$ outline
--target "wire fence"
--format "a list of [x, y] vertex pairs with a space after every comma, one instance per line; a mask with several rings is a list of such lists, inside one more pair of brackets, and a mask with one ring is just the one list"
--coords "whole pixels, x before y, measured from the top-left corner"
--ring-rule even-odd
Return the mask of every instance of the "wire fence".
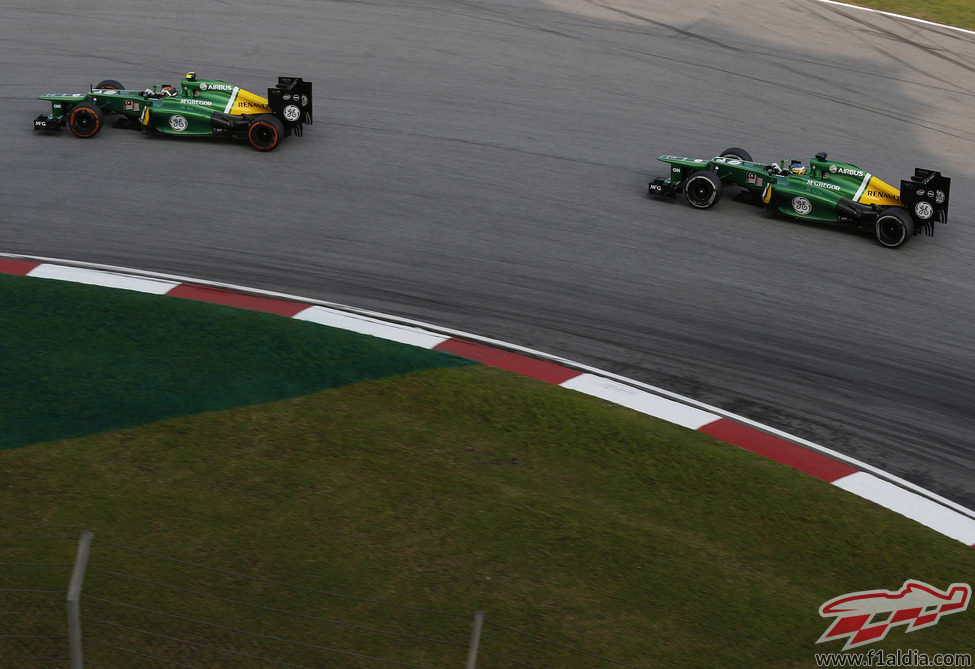
[[0, 655], [3, 665], [25, 669], [80, 666], [81, 656], [86, 667], [183, 667], [197, 669], [268, 667], [374, 669], [378, 667], [408, 667], [422, 669], [475, 667], [482, 669], [561, 667], [601, 668], [633, 666], [499, 623], [476, 615], [411, 606], [276, 581], [259, 574], [241, 574], [97, 539], [93, 540], [79, 600], [81, 653], [72, 656], [66, 598], [79, 544], [78, 537], [0, 537]]

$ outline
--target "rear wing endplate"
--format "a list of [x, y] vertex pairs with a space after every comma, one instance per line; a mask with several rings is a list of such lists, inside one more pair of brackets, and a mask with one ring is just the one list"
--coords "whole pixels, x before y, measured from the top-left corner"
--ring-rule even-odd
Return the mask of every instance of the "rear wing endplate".
[[901, 180], [900, 197], [903, 204], [917, 223], [924, 228], [928, 234], [933, 234], [933, 222], [947, 223], [949, 202], [950, 184], [950, 179], [939, 172], [916, 167], [914, 176], [909, 179]]
[[291, 77], [279, 76], [277, 86], [268, 90], [268, 103], [273, 113], [279, 117], [285, 124], [286, 134], [301, 135], [303, 124], [313, 124], [313, 110], [312, 83], [297, 77]]

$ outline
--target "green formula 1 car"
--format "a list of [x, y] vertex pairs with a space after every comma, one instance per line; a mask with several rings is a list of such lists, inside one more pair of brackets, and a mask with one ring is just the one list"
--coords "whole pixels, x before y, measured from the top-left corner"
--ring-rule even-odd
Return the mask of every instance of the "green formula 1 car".
[[853, 164], [828, 160], [826, 153], [817, 153], [808, 167], [793, 159], [770, 164], [755, 162], [746, 150], [734, 147], [711, 159], [695, 159], [672, 155], [662, 155], [657, 158], [670, 166], [670, 175], [665, 178], [655, 178], [649, 182], [649, 195], [674, 197], [680, 192], [691, 206], [701, 209], [710, 208], [719, 201], [726, 186], [737, 188], [746, 199], [779, 213], [796, 219], [844, 225], [860, 230], [872, 232], [879, 244], [891, 248], [899, 247], [920, 231], [932, 235], [935, 222], [947, 223], [950, 179], [935, 171], [917, 168], [913, 177], [901, 181], [899, 190]]
[[35, 131], [59, 130], [65, 125], [79, 138], [92, 138], [102, 129], [106, 115], [117, 115], [121, 125], [164, 135], [201, 136], [222, 136], [247, 140], [256, 150], [267, 151], [274, 149], [285, 136], [302, 134], [303, 124], [312, 124], [312, 84], [295, 77], [279, 77], [277, 85], [269, 90], [266, 98], [223, 81], [198, 79], [195, 73], [189, 72], [179, 86], [157, 85], [141, 90], [129, 90], [116, 80], [104, 80], [84, 93], [68, 94], [46, 94], [38, 97], [51, 103], [51, 114], [38, 116], [34, 121]]

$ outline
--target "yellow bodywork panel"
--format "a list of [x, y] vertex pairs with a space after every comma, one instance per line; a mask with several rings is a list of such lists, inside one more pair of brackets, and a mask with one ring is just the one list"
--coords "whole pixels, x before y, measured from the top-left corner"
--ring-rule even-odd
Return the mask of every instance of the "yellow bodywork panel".
[[270, 113], [271, 109], [266, 98], [241, 89], [236, 92], [231, 102], [230, 107], [227, 112], [234, 115], [262, 113]]
[[864, 188], [857, 201], [863, 204], [885, 206], [901, 206], [900, 191], [887, 183], [875, 177], [871, 176]]

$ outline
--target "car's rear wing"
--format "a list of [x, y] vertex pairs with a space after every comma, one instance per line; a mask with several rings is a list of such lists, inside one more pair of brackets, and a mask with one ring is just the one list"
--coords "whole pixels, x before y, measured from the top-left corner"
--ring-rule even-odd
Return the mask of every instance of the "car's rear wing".
[[286, 135], [302, 135], [303, 123], [312, 124], [313, 116], [312, 83], [297, 77], [290, 77], [280, 76], [276, 87], [268, 89], [268, 103], [272, 111], [276, 115], [284, 122]]
[[923, 230], [929, 235], [933, 234], [934, 221], [947, 223], [948, 215], [950, 184], [950, 179], [939, 172], [916, 167], [914, 176], [909, 179], [902, 180], [900, 187], [900, 200], [919, 226], [919, 230]]

